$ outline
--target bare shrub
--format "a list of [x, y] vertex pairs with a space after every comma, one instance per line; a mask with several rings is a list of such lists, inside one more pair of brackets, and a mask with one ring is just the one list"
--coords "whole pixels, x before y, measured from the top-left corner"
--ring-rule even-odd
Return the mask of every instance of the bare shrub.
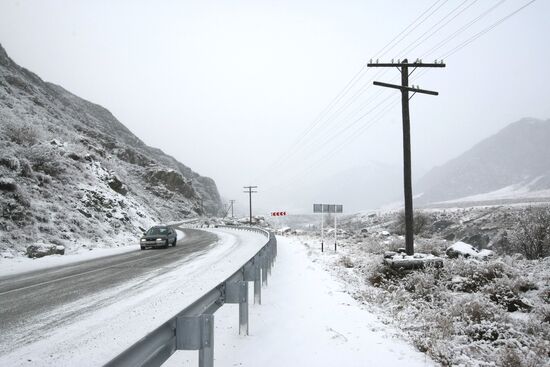
[[[421, 211], [414, 211], [413, 226], [413, 230], [414, 234], [419, 234], [423, 232], [431, 222], [432, 220], [428, 215]], [[397, 214], [397, 218], [394, 225], [394, 231], [398, 234], [405, 234], [406, 224], [406, 220], [405, 213], [406, 212], [402, 211]]]
[[446, 241], [436, 239], [432, 238], [427, 239], [425, 238], [416, 238], [415, 241], [415, 251], [422, 253], [427, 253], [431, 254], [435, 256], [439, 256], [445, 253], [445, 250], [448, 245], [447, 245]]
[[487, 300], [477, 295], [472, 295], [461, 302], [453, 305], [451, 313], [455, 318], [472, 323], [477, 323], [494, 321], [495, 319], [502, 311]]
[[550, 256], [550, 207], [530, 207], [520, 213], [516, 219], [517, 226], [512, 233], [512, 246], [514, 250], [523, 254], [526, 258], [531, 260]]
[[380, 262], [369, 268], [367, 272], [367, 279], [369, 283], [376, 287], [383, 286], [385, 283], [390, 282], [395, 279], [400, 279], [404, 277], [403, 273], [399, 272], [384, 264]]
[[487, 284], [495, 279], [505, 276], [515, 276], [512, 271], [505, 263], [498, 261], [490, 261], [487, 263], [482, 263], [475, 261], [471, 261], [467, 259], [458, 259], [446, 263], [445, 270], [449, 277], [457, 276], [457, 281], [452, 282], [448, 285], [452, 290], [469, 293], [474, 293]]
[[33, 175], [33, 171], [30, 162], [26, 159], [22, 159], [20, 160], [21, 170], [20, 175], [23, 177], [32, 177]]
[[0, 165], [2, 165], [14, 171], [19, 169], [20, 165], [20, 164], [19, 160], [15, 157], [0, 157]]
[[54, 177], [58, 176], [64, 172], [65, 168], [62, 163], [60, 155], [49, 145], [45, 144], [37, 145], [28, 150], [27, 154], [27, 158], [31, 163], [33, 170], [42, 172], [50, 176]]
[[339, 261], [339, 264], [346, 268], [354, 268], [355, 265], [352, 259], [348, 256], [342, 256]]
[[26, 146], [30, 146], [34, 145], [38, 142], [39, 138], [39, 133], [37, 129], [33, 126], [29, 124], [19, 125], [11, 124], [7, 124], [4, 129], [4, 133], [7, 138], [13, 142], [19, 145]]

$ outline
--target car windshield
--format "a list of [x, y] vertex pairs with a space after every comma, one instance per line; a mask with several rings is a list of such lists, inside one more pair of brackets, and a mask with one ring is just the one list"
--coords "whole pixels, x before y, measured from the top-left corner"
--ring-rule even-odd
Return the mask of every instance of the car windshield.
[[169, 229], [165, 227], [153, 227], [147, 231], [147, 235], [167, 235], [169, 231]]

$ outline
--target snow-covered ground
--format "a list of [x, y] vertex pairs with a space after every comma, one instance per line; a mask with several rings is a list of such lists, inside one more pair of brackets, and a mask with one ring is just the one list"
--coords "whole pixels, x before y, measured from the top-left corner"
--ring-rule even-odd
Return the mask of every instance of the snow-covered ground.
[[[396, 331], [379, 320], [344, 291], [343, 285], [324, 270], [323, 265], [308, 256], [308, 248], [297, 239], [278, 236], [278, 256], [267, 287], [262, 290], [262, 305], [250, 305], [250, 336], [238, 336], [238, 305], [224, 305], [215, 315], [215, 366], [261, 366], [265, 367], [296, 366], [408, 366], [434, 366], [433, 362], [411, 345], [396, 337]], [[166, 362], [164, 366], [197, 366], [197, 352], [178, 351]]]
[[[125, 293], [124, 298], [98, 309], [91, 313], [78, 315], [73, 323], [52, 329], [48, 335], [44, 335], [39, 341], [26, 345], [0, 357], [0, 366], [93, 366], [102, 365], [168, 319], [177, 313], [232, 274], [257, 252], [266, 242], [265, 236], [251, 232], [218, 229], [212, 231], [220, 237], [219, 243], [203, 255], [186, 258], [169, 266], [175, 270], [158, 269], [159, 276], [154, 271], [137, 279], [132, 279], [118, 287], [111, 288], [97, 294], [94, 298], [103, 299], [116, 298], [118, 294]], [[86, 298], [62, 306], [62, 310], [55, 310], [52, 312], [77, 312], [85, 305], [99, 300]], [[49, 315], [40, 315], [46, 323]]]
[[518, 199], [525, 199], [529, 198], [534, 199], [538, 198], [547, 199], [550, 195], [550, 189], [537, 190], [533, 190], [532, 187], [542, 177], [539, 177], [530, 182], [522, 184], [518, 184], [507, 186], [497, 190], [485, 193], [464, 197], [452, 200], [445, 201], [440, 203], [454, 203], [467, 202], [488, 201], [495, 200]]

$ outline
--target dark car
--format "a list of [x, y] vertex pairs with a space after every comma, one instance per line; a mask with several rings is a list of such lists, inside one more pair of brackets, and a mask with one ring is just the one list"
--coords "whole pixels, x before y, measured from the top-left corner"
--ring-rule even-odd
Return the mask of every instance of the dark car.
[[147, 247], [160, 247], [167, 248], [169, 245], [176, 246], [177, 240], [177, 234], [175, 230], [167, 226], [154, 226], [144, 233], [140, 240], [140, 246], [142, 251]]

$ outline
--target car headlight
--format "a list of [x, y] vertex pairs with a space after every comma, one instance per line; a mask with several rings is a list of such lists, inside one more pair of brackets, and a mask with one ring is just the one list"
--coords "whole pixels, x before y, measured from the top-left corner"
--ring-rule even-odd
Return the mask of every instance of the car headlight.
[[157, 238], [156, 241], [162, 241], [165, 239], [161, 238]]
[[142, 237], [141, 242], [145, 242], [146, 240], [147, 239], [143, 238]]

